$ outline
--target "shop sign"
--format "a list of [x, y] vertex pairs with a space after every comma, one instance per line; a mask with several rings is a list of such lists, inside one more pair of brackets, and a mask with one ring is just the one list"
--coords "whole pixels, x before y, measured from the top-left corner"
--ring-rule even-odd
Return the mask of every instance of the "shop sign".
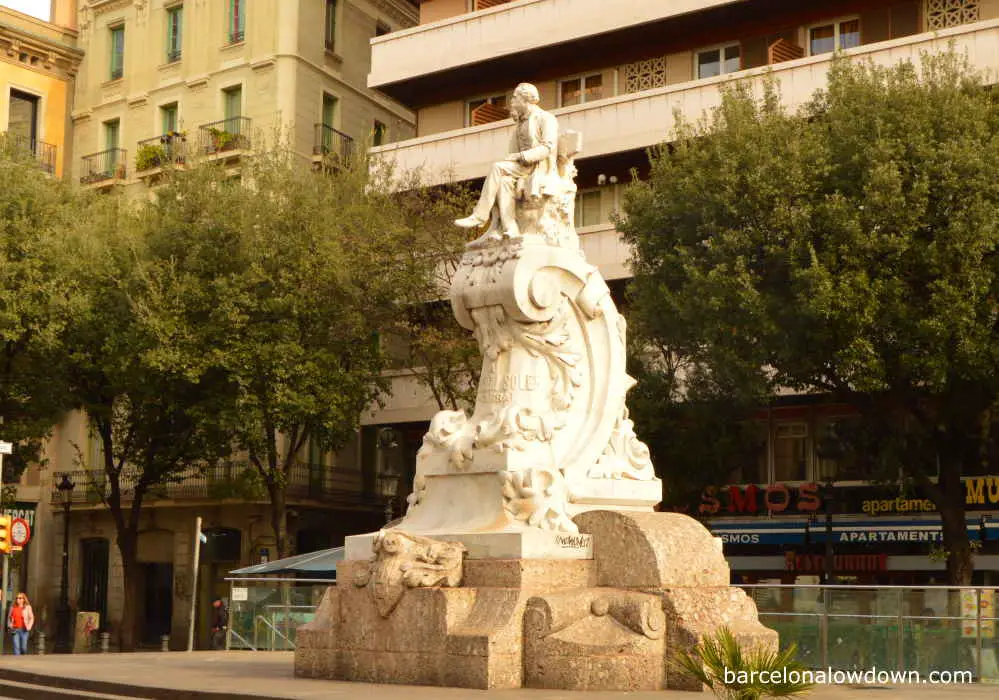
[[863, 501], [861, 507], [863, 513], [871, 515], [890, 513], [935, 512], [936, 506], [934, 502], [929, 499], [897, 497], [893, 499], [873, 499]]
[[[833, 555], [833, 565], [836, 572], [882, 572], [887, 570], [887, 554], [847, 554]], [[825, 567], [825, 556], [817, 554], [799, 554], [792, 552], [785, 552], [785, 567], [787, 571], [792, 572], [815, 573], [823, 571]]]
[[19, 502], [14, 504], [14, 507], [2, 509], [2, 514], [9, 517], [13, 520], [18, 519], [24, 520], [32, 531], [35, 527], [35, 504], [31, 503], [23, 503]]
[[715, 515], [724, 509], [729, 513], [754, 514], [758, 512], [774, 513], [797, 512], [809, 513], [817, 511], [821, 504], [818, 485], [813, 482], [798, 485], [774, 484], [761, 488], [754, 484], [746, 486], [731, 486], [721, 491], [711, 485], [703, 491], [698, 512], [702, 515]]
[[[979, 617], [981, 620], [981, 637], [992, 640], [995, 636], [996, 620], [991, 618], [995, 618], [995, 591], [990, 589], [963, 589], [961, 596], [962, 638], [974, 638], [978, 636]], [[978, 610], [980, 604], [982, 610]]]
[[999, 477], [995, 476], [971, 478], [965, 479], [966, 493], [966, 505], [986, 505], [999, 506]]

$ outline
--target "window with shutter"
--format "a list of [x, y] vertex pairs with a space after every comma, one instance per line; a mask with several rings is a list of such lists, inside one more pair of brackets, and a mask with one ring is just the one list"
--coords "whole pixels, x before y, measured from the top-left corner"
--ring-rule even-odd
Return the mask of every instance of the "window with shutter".
[[167, 11], [167, 61], [168, 63], [180, 60], [182, 47], [182, 22], [183, 6], [170, 7]]
[[497, 95], [489, 97], [472, 100], [466, 103], [466, 126], [477, 126], [503, 120], [509, 117], [509, 110], [507, 106], [507, 100], [505, 95]]
[[123, 77], [124, 45], [124, 26], [117, 26], [110, 29], [111, 52], [110, 61], [110, 79], [115, 80]]
[[245, 18], [246, 0], [229, 0], [229, 8], [228, 37], [229, 43], [237, 43], [243, 41], [245, 36]]

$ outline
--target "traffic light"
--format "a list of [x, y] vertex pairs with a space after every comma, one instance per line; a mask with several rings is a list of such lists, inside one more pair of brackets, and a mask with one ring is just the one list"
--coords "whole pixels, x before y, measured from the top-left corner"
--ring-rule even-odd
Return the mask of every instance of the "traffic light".
[[0, 516], [0, 553], [9, 554], [11, 550], [11, 545], [10, 532], [12, 520], [10, 516]]

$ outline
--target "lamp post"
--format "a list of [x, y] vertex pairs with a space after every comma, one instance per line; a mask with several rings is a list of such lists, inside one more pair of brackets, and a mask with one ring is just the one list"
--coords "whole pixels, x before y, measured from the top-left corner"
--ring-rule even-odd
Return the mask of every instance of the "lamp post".
[[396, 470], [392, 460], [388, 459], [387, 451], [398, 447], [397, 432], [392, 428], [381, 428], [378, 433], [378, 467], [377, 479], [379, 492], [386, 502], [385, 511], [386, 522], [391, 522], [394, 515], [395, 500], [397, 495], [401, 476]]
[[825, 559], [823, 569], [823, 585], [828, 585], [835, 582], [834, 561], [834, 548], [832, 526], [832, 520], [834, 497], [834, 489], [832, 481], [828, 480], [821, 488], [821, 492], [823, 500], [823, 505], [825, 513]]
[[67, 474], [63, 474], [61, 481], [56, 487], [60, 495], [64, 511], [64, 531], [62, 557], [62, 573], [59, 605], [57, 609], [57, 626], [55, 648], [55, 653], [67, 653], [71, 652], [70, 635], [70, 613], [68, 591], [70, 515], [70, 508], [72, 500], [72, 493], [75, 485], [69, 478]]

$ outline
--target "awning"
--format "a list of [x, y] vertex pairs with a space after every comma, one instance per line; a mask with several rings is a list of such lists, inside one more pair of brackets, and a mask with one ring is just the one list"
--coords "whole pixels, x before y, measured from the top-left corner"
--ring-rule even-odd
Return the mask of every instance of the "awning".
[[[938, 518], [883, 519], [873, 518], [844, 520], [834, 518], [832, 525], [832, 540], [837, 543], [942, 543], [942, 523]], [[825, 519], [821, 517], [818, 521], [810, 523], [806, 520], [799, 519], [732, 522], [708, 522], [707, 525], [713, 534], [722, 538], [726, 544], [804, 544], [806, 537], [813, 543], [824, 543], [826, 539]], [[976, 541], [981, 539], [981, 525], [978, 516], [970, 516], [967, 525], [969, 540]], [[986, 521], [985, 526], [987, 540], [999, 540], [999, 522]]]
[[327, 578], [336, 579], [336, 563], [344, 559], [344, 547], [338, 547], [294, 556], [233, 570], [229, 574], [241, 576], [255, 576], [269, 574], [307, 574], [311, 578]]

